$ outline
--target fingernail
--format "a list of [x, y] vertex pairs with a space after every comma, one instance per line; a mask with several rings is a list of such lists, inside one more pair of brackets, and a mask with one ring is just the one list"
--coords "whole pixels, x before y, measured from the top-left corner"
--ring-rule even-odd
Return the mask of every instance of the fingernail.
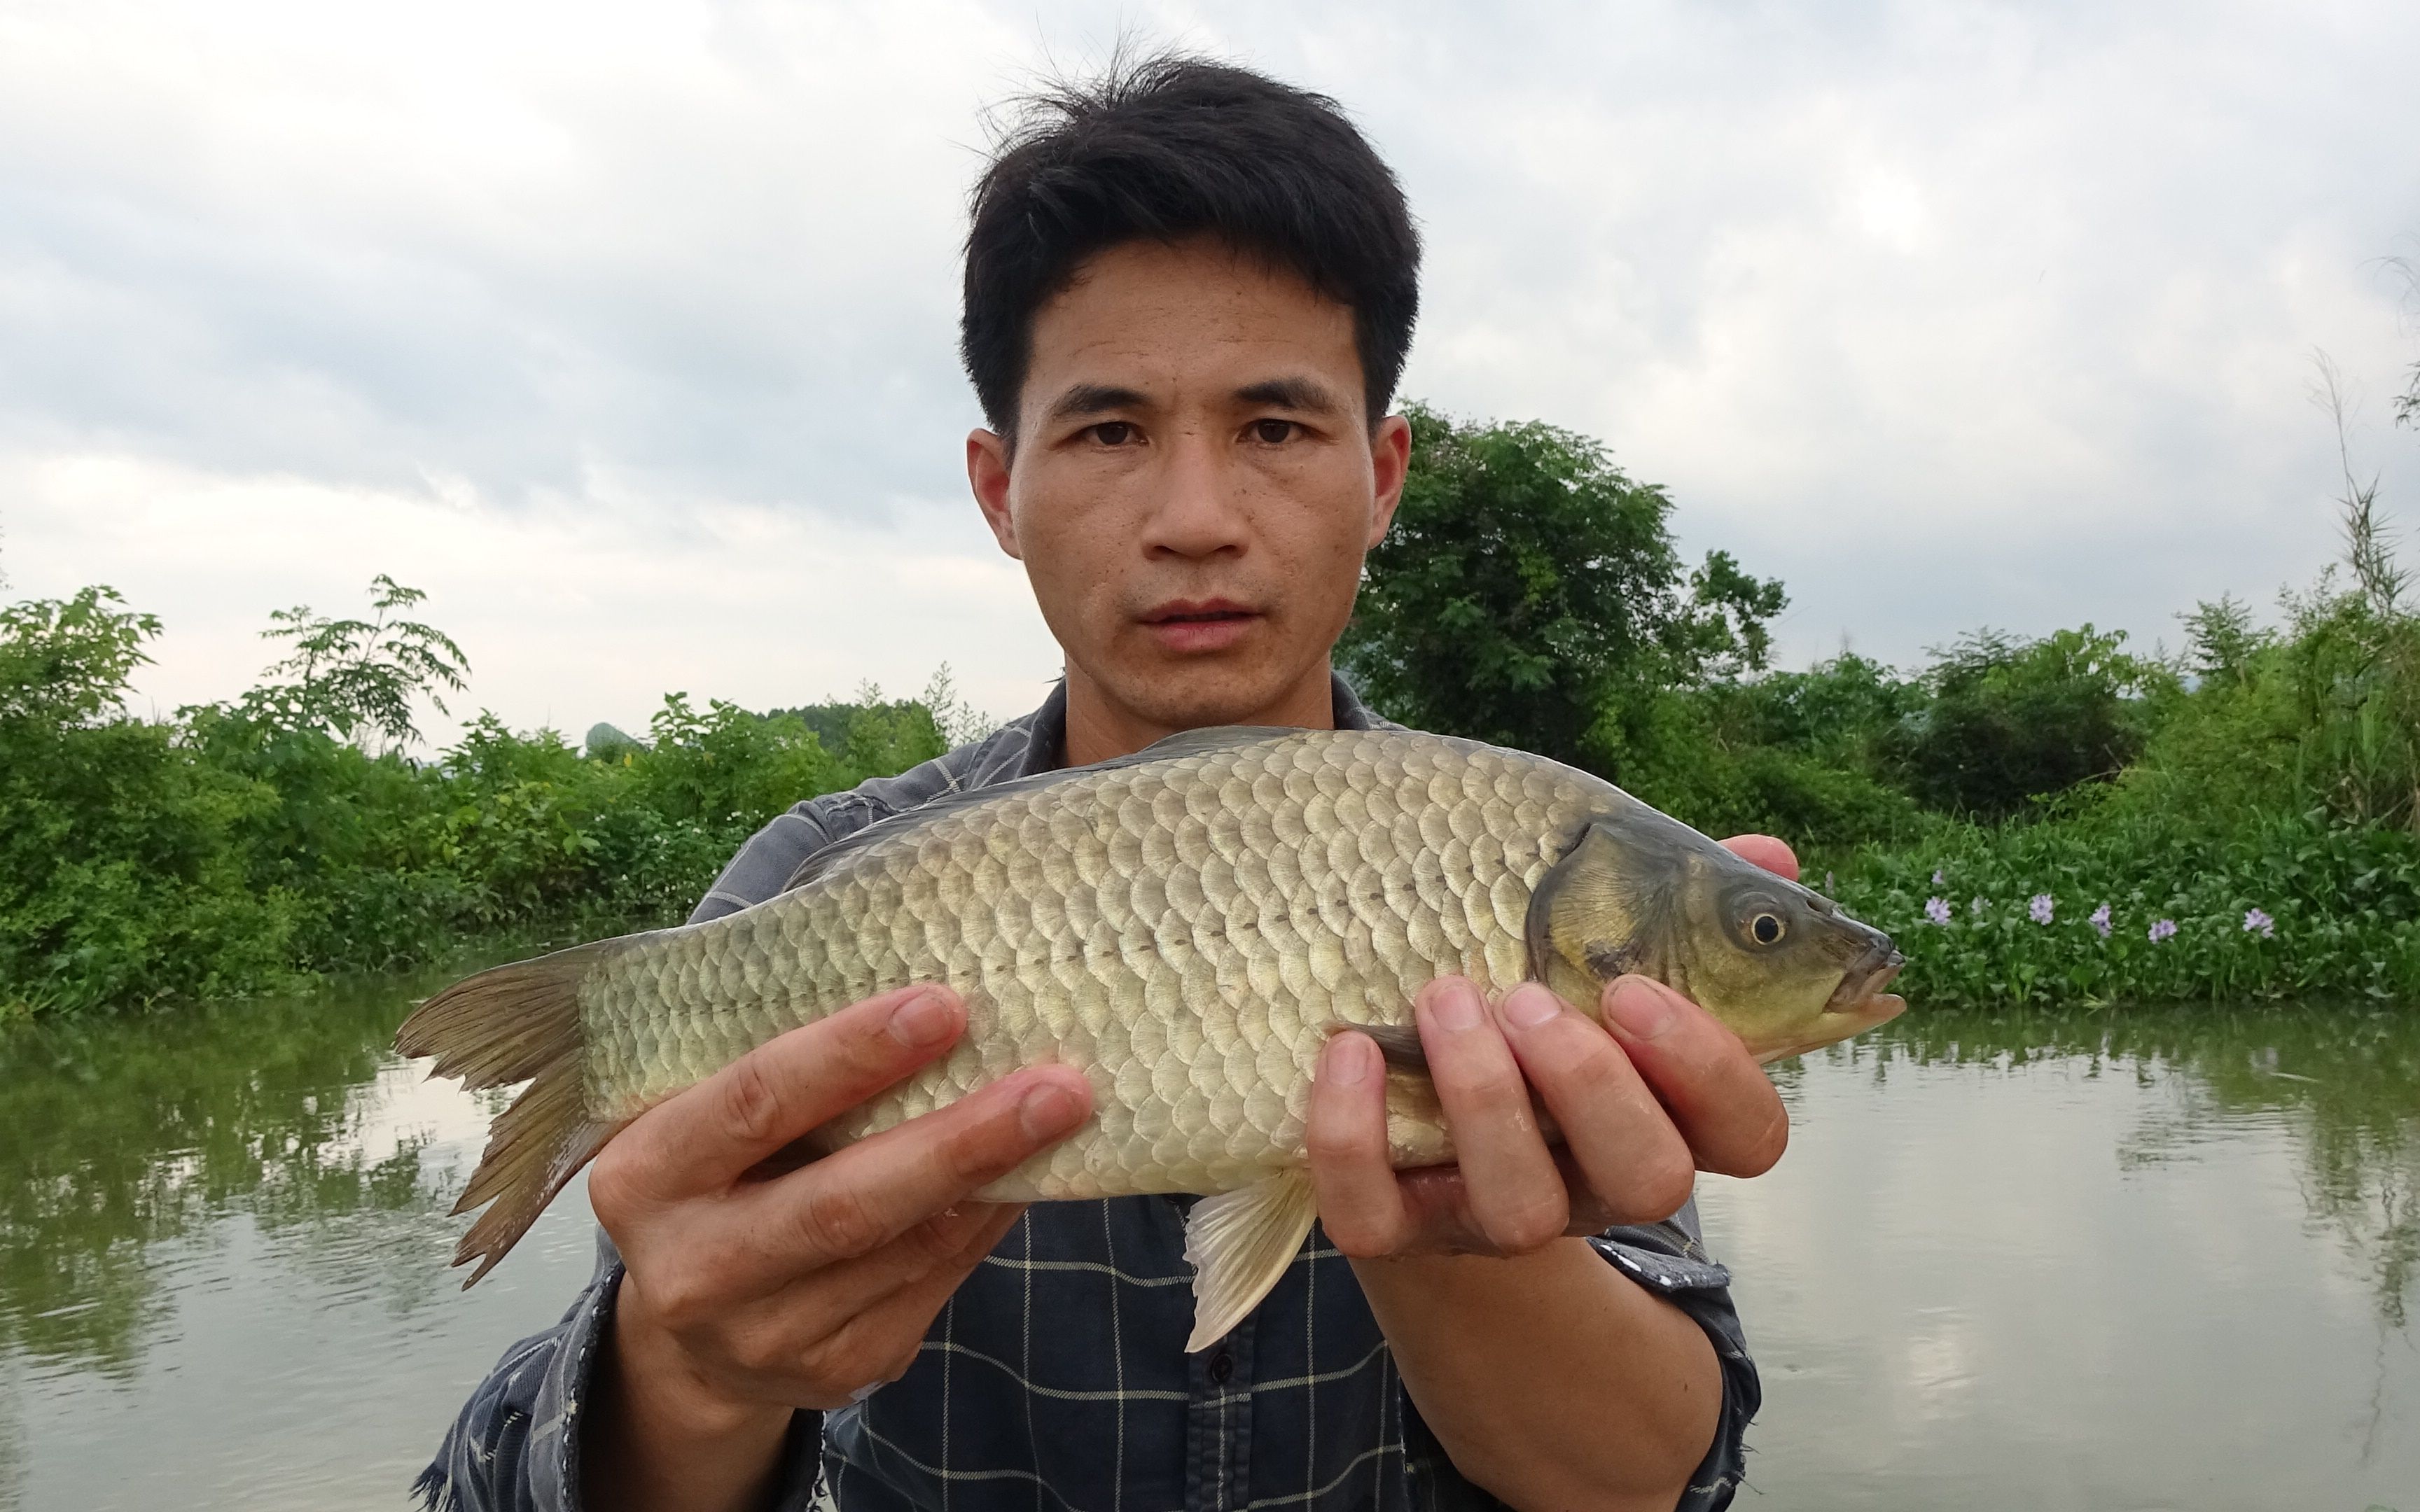
[[927, 991], [917, 994], [894, 1009], [889, 1026], [890, 1033], [902, 1044], [914, 1049], [931, 1048], [957, 1033], [957, 1016], [947, 995], [938, 991]]
[[1020, 1127], [1027, 1137], [1032, 1139], [1050, 1138], [1064, 1133], [1081, 1118], [1082, 1110], [1079, 1102], [1068, 1088], [1055, 1082], [1043, 1082], [1029, 1089], [1019, 1102], [1018, 1116]]
[[1371, 1051], [1374, 1048], [1363, 1036], [1357, 1034], [1339, 1034], [1330, 1039], [1323, 1052], [1319, 1074], [1321, 1078], [1334, 1087], [1360, 1086], [1370, 1075]]
[[1525, 982], [1513, 989], [1502, 1002], [1503, 1016], [1516, 1027], [1534, 1028], [1551, 1021], [1561, 1014], [1562, 1005], [1553, 993], [1536, 982]]
[[1484, 1005], [1476, 989], [1467, 980], [1449, 980], [1438, 982], [1430, 993], [1427, 1006], [1430, 1016], [1442, 1028], [1454, 1032], [1464, 1032], [1477, 1027], [1481, 1022], [1485, 1011]]
[[1659, 1036], [1672, 1024], [1677, 1011], [1667, 991], [1649, 980], [1634, 976], [1620, 977], [1606, 991], [1605, 1010], [1617, 1027], [1631, 1037], [1652, 1040]]

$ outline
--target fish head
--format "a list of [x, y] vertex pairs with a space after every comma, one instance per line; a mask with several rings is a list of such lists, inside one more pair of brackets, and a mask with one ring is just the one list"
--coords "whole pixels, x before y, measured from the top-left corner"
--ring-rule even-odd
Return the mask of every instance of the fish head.
[[1532, 893], [1528, 928], [1532, 973], [1574, 1005], [1594, 1015], [1604, 984], [1627, 972], [1651, 976], [1682, 992], [1734, 1031], [1761, 1062], [1782, 1058], [1853, 1036], [1898, 1015], [1905, 1000], [1885, 991], [1904, 964], [1889, 936], [1848, 916], [1832, 900], [1748, 862], [1675, 820], [1636, 803], [1594, 820]]

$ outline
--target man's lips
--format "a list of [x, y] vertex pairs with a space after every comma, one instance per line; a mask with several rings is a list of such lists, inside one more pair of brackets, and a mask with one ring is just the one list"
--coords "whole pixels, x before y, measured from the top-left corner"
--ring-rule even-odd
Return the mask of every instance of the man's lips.
[[1171, 600], [1151, 609], [1140, 617], [1148, 633], [1167, 651], [1178, 653], [1202, 653], [1226, 649], [1240, 640], [1264, 616], [1258, 611], [1226, 599]]

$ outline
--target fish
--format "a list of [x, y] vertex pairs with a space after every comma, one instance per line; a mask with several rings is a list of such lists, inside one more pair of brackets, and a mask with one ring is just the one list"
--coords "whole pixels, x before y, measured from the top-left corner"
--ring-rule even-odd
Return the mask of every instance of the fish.
[[1450, 1163], [1454, 1148], [1422, 1057], [1411, 1003], [1425, 981], [1458, 973], [1491, 994], [1534, 980], [1594, 1020], [1605, 983], [1631, 972], [1657, 979], [1700, 1004], [1765, 1062], [1845, 1039], [1896, 1015], [1905, 1001], [1885, 992], [1903, 964], [1888, 936], [1594, 776], [1529, 753], [1417, 732], [1218, 727], [1179, 733], [1130, 755], [954, 794], [868, 826], [808, 856], [777, 897], [710, 921], [602, 940], [473, 975], [426, 1001], [399, 1027], [396, 1048], [474, 1088], [528, 1084], [501, 1115], [455, 1212], [478, 1210], [453, 1263], [477, 1262], [466, 1288], [492, 1269], [575, 1173], [631, 1119], [776, 1036], [892, 987], [938, 980], [963, 996], [968, 1026], [949, 1054], [809, 1136], [821, 1155], [942, 1106], [1021, 1067], [1056, 1061], [1091, 1080], [1095, 1116], [1076, 1134], [980, 1191], [988, 1201], [1046, 1201], [1193, 1192], [1186, 1239], [1197, 1302], [1191, 1350], [1216, 1343], [1275, 1285], [1314, 1223], [1304, 1129], [1315, 1063], [1327, 1038], [1347, 1028], [1371, 1034], [1386, 1056], [1388, 1154], [1399, 1170]]

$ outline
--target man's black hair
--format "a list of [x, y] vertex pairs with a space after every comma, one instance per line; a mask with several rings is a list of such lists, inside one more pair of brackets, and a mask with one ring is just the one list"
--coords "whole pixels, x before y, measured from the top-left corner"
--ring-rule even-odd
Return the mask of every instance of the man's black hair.
[[1006, 137], [975, 190], [965, 266], [962, 355], [988, 424], [1012, 440], [1036, 314], [1088, 257], [1120, 242], [1207, 236], [1266, 258], [1352, 310], [1370, 423], [1386, 413], [1407, 353], [1418, 311], [1419, 239], [1397, 179], [1333, 100], [1231, 65], [1166, 55], [1112, 67], [1097, 83], [1062, 85], [1029, 100], [1022, 124]]

